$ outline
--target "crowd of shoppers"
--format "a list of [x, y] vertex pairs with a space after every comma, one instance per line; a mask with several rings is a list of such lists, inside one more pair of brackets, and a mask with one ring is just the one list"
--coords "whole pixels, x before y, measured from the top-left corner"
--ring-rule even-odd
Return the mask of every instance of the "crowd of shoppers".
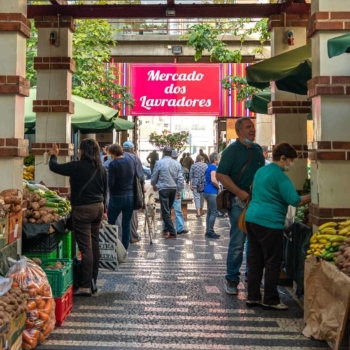
[[[163, 156], [159, 161], [157, 152], [151, 152], [147, 158], [151, 166], [151, 184], [154, 191], [158, 192], [163, 224], [163, 236], [167, 239], [176, 239], [177, 235], [187, 233], [181, 208], [181, 196], [184, 186], [184, 174], [192, 192], [198, 218], [204, 214], [203, 207], [205, 198], [207, 207], [205, 238], [216, 239], [220, 237], [215, 231], [215, 222], [218, 215], [217, 204], [217, 197], [223, 187], [231, 193], [231, 207], [228, 211], [230, 223], [230, 238], [227, 257], [226, 292], [233, 295], [237, 295], [244, 249], [246, 248], [246, 267], [245, 278], [248, 283], [248, 298], [246, 302], [248, 307], [261, 306], [267, 309], [282, 310], [289, 309], [280, 300], [277, 288], [282, 260], [283, 244], [283, 228], [288, 206], [303, 205], [311, 201], [310, 195], [301, 197], [295, 189], [290, 179], [285, 173], [291, 169], [298, 154], [292, 146], [286, 143], [279, 144], [273, 150], [272, 156], [273, 162], [268, 161], [268, 148], [255, 143], [255, 127], [250, 118], [241, 118], [236, 121], [235, 127], [238, 138], [222, 152], [222, 156], [214, 152], [208, 157], [201, 149], [194, 163], [189, 153], [185, 153], [178, 163], [178, 153], [170, 147], [164, 147]], [[133, 142], [127, 141], [122, 146], [114, 144], [100, 150], [98, 144], [93, 139], [86, 139], [80, 142], [78, 161], [61, 164], [56, 163], [59, 152], [57, 145], [53, 144], [49, 166], [54, 173], [70, 177], [73, 227], [77, 243], [82, 255], [82, 264], [83, 276], [80, 288], [74, 291], [75, 295], [91, 295], [91, 289], [96, 283], [99, 261], [99, 229], [103, 219], [114, 225], [122, 212], [122, 243], [127, 250], [130, 242], [136, 242], [140, 239], [137, 233], [138, 218], [134, 208], [134, 189], [136, 176], [144, 185], [144, 180], [142, 163], [135, 153]], [[243, 210], [247, 206], [246, 216], [247, 234], [239, 229], [238, 222]], [[135, 237], [131, 233], [131, 220], [135, 221]], [[176, 217], [176, 225], [172, 222], [171, 215], [172, 207]], [[264, 294], [262, 300], [261, 285], [264, 276]]]

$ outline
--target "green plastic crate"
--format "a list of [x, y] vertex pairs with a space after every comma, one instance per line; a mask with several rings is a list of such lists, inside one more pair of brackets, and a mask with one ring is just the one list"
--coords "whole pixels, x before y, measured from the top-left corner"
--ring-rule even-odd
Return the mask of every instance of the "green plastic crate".
[[[42, 267], [47, 276], [52, 289], [52, 292], [55, 298], [61, 298], [73, 283], [73, 264], [71, 259], [42, 259]], [[62, 264], [66, 264], [62, 270], [52, 270], [44, 268], [48, 265], [54, 265], [59, 260]]]
[[59, 259], [66, 258], [63, 255], [63, 242], [61, 241], [59, 241], [57, 247], [57, 258]]
[[23, 255], [30, 259], [34, 258], [45, 259], [57, 259], [58, 257], [58, 251], [56, 250], [52, 251], [54, 252], [48, 253], [24, 253]]
[[72, 259], [73, 258], [72, 251], [72, 232], [68, 232], [70, 233], [61, 233], [57, 234], [57, 238], [62, 241], [63, 245], [62, 258]]

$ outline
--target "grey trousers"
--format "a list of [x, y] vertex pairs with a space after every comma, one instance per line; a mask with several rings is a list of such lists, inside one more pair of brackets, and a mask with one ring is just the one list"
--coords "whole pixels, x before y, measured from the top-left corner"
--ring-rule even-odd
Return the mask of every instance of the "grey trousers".
[[195, 188], [194, 187], [193, 192], [194, 201], [196, 209], [203, 208], [204, 204], [204, 193], [202, 192], [197, 192], [197, 189]]

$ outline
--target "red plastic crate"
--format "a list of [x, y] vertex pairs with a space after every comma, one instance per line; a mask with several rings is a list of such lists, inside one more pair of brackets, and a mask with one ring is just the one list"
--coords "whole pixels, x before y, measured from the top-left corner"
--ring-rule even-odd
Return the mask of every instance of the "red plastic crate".
[[56, 307], [55, 311], [56, 319], [56, 326], [62, 326], [62, 325], [68, 316], [72, 309], [73, 305], [73, 286], [71, 286], [64, 295], [60, 298], [55, 298]]

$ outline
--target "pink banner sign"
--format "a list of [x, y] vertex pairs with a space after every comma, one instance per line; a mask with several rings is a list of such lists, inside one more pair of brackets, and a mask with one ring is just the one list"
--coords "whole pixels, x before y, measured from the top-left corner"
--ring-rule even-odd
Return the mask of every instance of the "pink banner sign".
[[211, 116], [219, 116], [221, 104], [221, 88], [220, 83], [221, 75], [219, 64], [131, 64], [131, 92], [136, 102], [131, 114], [135, 116], [155, 116], [159, 115], [176, 116], [194, 115]]

